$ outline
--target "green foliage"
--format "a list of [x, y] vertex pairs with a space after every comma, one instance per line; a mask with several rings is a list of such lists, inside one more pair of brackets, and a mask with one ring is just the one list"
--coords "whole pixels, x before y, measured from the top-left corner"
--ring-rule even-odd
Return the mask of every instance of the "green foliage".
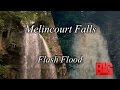
[[9, 23], [10, 23], [11, 20], [18, 20], [22, 22], [24, 24], [28, 24], [29, 25], [34, 22], [39, 18], [41, 18], [46, 15], [49, 15], [50, 12], [40, 11], [1, 11], [0, 14], [0, 27], [3, 27]]
[[4, 25], [4, 20], [0, 19], [0, 27], [3, 27]]
[[0, 74], [7, 74], [9, 71], [10, 66], [8, 65], [2, 66], [4, 65], [0, 65]]

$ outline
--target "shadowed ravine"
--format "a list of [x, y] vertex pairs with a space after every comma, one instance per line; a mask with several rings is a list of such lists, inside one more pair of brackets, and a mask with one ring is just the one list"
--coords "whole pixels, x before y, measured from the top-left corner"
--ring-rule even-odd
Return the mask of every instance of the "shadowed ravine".
[[70, 70], [69, 74], [69, 78], [76, 79], [105, 79], [109, 78], [110, 79], [114, 78], [114, 76], [96, 76], [96, 62], [110, 62], [110, 59], [108, 54], [107, 43], [105, 39], [102, 35], [99, 27], [95, 25], [93, 26], [97, 28], [97, 29], [95, 33], [83, 33], [85, 34], [78, 33], [75, 36], [73, 46], [72, 44], [73, 54], [74, 56], [79, 58], [82, 54], [83, 56], [83, 62], [81, 64], [77, 64], [75, 65], [73, 70]]
[[54, 64], [46, 64], [38, 63], [38, 58], [41, 54], [44, 55], [45, 55], [50, 58], [51, 56], [51, 54], [48, 47], [46, 42], [42, 36], [40, 34], [36, 33], [27, 33], [27, 31], [24, 35], [24, 41], [23, 39], [24, 47], [24, 54], [22, 60], [22, 73], [21, 78], [26, 79], [39, 79], [46, 78], [53, 79], [57, 78], [56, 71]]

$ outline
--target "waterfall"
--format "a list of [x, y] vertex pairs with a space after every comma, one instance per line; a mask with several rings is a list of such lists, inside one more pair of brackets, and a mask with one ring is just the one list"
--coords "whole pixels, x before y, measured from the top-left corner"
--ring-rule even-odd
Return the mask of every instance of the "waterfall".
[[109, 58], [107, 46], [107, 42], [103, 36], [102, 35], [99, 27], [95, 25], [92, 25], [97, 28], [96, 32], [94, 33], [80, 33], [80, 32], [76, 34], [74, 38], [74, 42], [72, 46], [73, 55], [76, 57], [80, 58], [81, 54], [83, 57], [83, 62], [80, 64], [73, 65], [73, 69], [71, 70], [70, 70], [69, 74], [69, 78], [78, 79], [108, 79], [106, 78], [111, 79], [115, 77], [113, 76], [96, 76], [96, 62], [110, 62], [110, 58]]
[[[47, 74], [46, 78], [47, 76], [47, 78], [56, 79], [57, 77], [56, 69], [54, 64], [52, 63], [48, 63], [50, 64], [42, 64], [46, 67], [42, 70], [46, 69], [47, 70], [48, 68]], [[46, 42], [42, 36], [43, 35], [39, 34], [40, 38], [42, 41], [46, 54], [47, 57], [50, 58], [52, 57], [50, 51]], [[48, 74], [49, 74], [49, 75], [48, 76]]]
[[46, 42], [42, 36], [43, 35], [39, 34], [41, 40], [42, 40], [46, 53], [47, 57], [49, 57], [50, 59], [51, 55], [51, 54], [48, 47]]
[[29, 33], [25, 32], [24, 37], [23, 43], [24, 45], [24, 54], [22, 62], [23, 61], [22, 63], [23, 67], [22, 66], [23, 74], [22, 78], [27, 79], [35, 79], [33, 78], [37, 79], [41, 78], [41, 66], [38, 62], [37, 64], [38, 57], [40, 54], [40, 47], [39, 49], [40, 43], [38, 41], [39, 37], [38, 39], [38, 34], [36, 33]]
[[[42, 36], [41, 34], [35, 33], [31, 33], [25, 32], [23, 41], [23, 48], [24, 46], [23, 50], [24, 48], [23, 53], [24, 51], [23, 56], [21, 63], [22, 63], [22, 67], [21, 78], [26, 79], [42, 79], [43, 76], [45, 78], [47, 78], [56, 79], [57, 77], [55, 66], [54, 64], [46, 64], [38, 63], [38, 58], [39, 56], [44, 54], [45, 55], [49, 58], [52, 57], [50, 51], [46, 42]], [[44, 76], [44, 74], [41, 73], [45, 71], [48, 71], [45, 74], [45, 77]]]

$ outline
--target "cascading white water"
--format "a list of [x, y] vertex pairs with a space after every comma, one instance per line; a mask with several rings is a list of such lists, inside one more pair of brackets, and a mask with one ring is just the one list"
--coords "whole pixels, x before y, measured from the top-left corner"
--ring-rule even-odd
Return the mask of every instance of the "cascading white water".
[[24, 52], [23, 63], [23, 68], [22, 66], [23, 72], [23, 78], [26, 79], [35, 79], [33, 78], [37, 79], [40, 79], [41, 77], [41, 66], [38, 62], [37, 64], [38, 56], [40, 55], [40, 51], [39, 46], [40, 46], [38, 40], [39, 38], [37, 33], [29, 33], [25, 32], [24, 37], [24, 38], [23, 42], [25, 51], [24, 50], [25, 54]]
[[80, 58], [81, 54], [83, 57], [83, 62], [81, 64], [77, 64], [75, 65], [73, 70], [70, 70], [69, 74], [69, 78], [78, 79], [98, 79], [96, 78], [101, 79], [114, 78], [114, 76], [96, 76], [96, 62], [110, 62], [110, 59], [108, 54], [107, 43], [103, 36], [102, 35], [99, 27], [95, 25], [92, 25], [97, 28], [96, 32], [94, 33], [83, 33], [85, 34], [80, 33], [80, 32], [76, 34], [74, 38], [74, 42], [72, 47], [73, 53], [74, 56]]
[[24, 54], [22, 60], [22, 73], [21, 78], [26, 79], [41, 79], [43, 77], [41, 71], [42, 73], [42, 69], [44, 66], [44, 70], [48, 71], [49, 73], [50, 74], [46, 74], [45, 78], [47, 78], [56, 79], [57, 77], [55, 66], [54, 64], [44, 64], [38, 63], [38, 57], [42, 54], [43, 56], [42, 49], [44, 53], [45, 51], [45, 55], [49, 58], [51, 57], [51, 55], [50, 51], [46, 42], [42, 36], [41, 34], [35, 33], [31, 33], [25, 32], [23, 42], [24, 46], [23, 44], [24, 48]]
[[46, 52], [46, 56], [50, 58], [51, 56], [51, 54], [46, 42], [42, 36], [43, 35], [39, 34], [40, 38], [42, 41]]
[[[49, 65], [48, 63], [46, 69], [49, 69], [49, 76], [48, 77], [52, 79], [56, 79], [57, 77], [56, 69], [54, 64], [53, 63], [49, 63]], [[42, 39], [43, 44], [46, 54], [47, 57], [50, 58], [52, 57], [50, 51], [46, 42], [42, 36], [43, 35], [39, 34], [41, 41]]]

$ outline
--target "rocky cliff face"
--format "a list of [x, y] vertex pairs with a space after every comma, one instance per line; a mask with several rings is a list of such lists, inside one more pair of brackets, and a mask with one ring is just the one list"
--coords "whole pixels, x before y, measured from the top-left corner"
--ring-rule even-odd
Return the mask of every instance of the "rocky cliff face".
[[[33, 79], [35, 78], [39, 79], [37, 78], [46, 79], [56, 79], [56, 78], [60, 79], [67, 78], [67, 72], [65, 64], [61, 64], [57, 63], [56, 64], [52, 63], [54, 64], [38, 63], [34, 61], [38, 60], [38, 56], [42, 55], [46, 55], [48, 57], [60, 56], [62, 55], [61, 47], [60, 47], [58, 38], [56, 33], [40, 33], [40, 36], [38, 35], [39, 33], [34, 34], [30, 33], [25, 33], [24, 35], [25, 39], [23, 39], [23, 44], [26, 44], [24, 45], [23, 46], [23, 58], [21, 59], [22, 63], [21, 65], [23, 66], [22, 69], [21, 74], [22, 72], [22, 76], [21, 78]], [[33, 25], [38, 26], [42, 24], [44, 24], [48, 27], [55, 27], [54, 24], [53, 19], [52, 21], [52, 16], [48, 16], [50, 17], [45, 17], [48, 19], [36, 20], [38, 21]]]
[[[60, 56], [61, 59], [62, 54], [63, 56], [62, 52], [59, 39], [58, 38], [57, 33], [49, 33], [46, 35], [43, 34], [43, 36], [45, 39], [47, 43], [49, 48], [52, 55], [53, 56]], [[66, 79], [67, 77], [67, 71], [66, 66], [63, 62], [63, 64], [57, 63], [56, 66], [56, 71], [59, 79]], [[49, 17], [49, 23], [48, 21], [44, 21], [48, 23], [48, 27], [55, 27], [54, 22], [52, 17], [53, 16]]]

